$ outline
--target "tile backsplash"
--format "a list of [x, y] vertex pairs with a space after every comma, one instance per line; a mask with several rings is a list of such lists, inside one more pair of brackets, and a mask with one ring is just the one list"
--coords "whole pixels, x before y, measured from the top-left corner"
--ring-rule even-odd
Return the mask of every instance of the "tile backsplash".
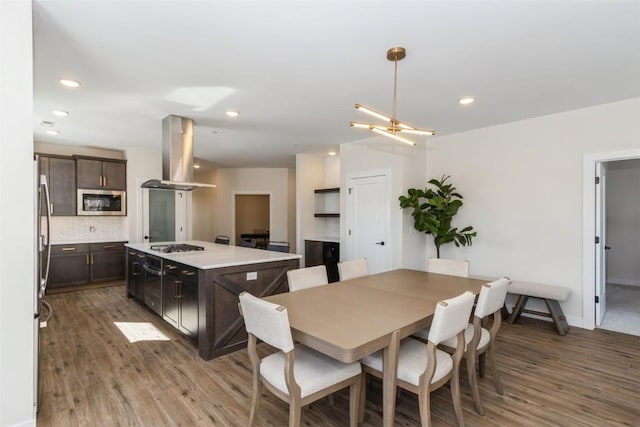
[[127, 241], [127, 216], [92, 216], [94, 217], [84, 216], [54, 217], [51, 218], [51, 228], [50, 239], [52, 244], [64, 244], [115, 241]]

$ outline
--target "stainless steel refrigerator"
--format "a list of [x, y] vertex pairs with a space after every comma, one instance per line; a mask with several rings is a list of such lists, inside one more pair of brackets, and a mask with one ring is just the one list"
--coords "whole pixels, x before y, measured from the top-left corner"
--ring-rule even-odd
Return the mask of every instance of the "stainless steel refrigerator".
[[34, 159], [34, 181], [38, 187], [34, 194], [34, 214], [36, 242], [34, 252], [34, 272], [35, 282], [33, 311], [34, 315], [34, 345], [36, 352], [34, 359], [34, 407], [37, 412], [39, 401], [39, 382], [41, 338], [40, 333], [40, 328], [45, 327], [52, 314], [51, 306], [43, 298], [45, 294], [48, 280], [51, 250], [50, 241], [51, 204], [46, 175], [40, 173], [38, 155]]

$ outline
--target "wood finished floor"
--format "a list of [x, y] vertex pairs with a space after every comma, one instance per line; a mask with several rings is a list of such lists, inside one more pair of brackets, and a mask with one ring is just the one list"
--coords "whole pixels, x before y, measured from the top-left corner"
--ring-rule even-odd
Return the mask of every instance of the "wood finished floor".
[[[42, 330], [41, 400], [37, 426], [246, 426], [249, 409], [251, 375], [246, 349], [208, 362], [201, 360], [193, 344], [134, 301], [126, 298], [123, 285], [47, 296], [55, 312], [47, 328]], [[505, 391], [504, 397], [495, 393], [489, 372], [479, 383], [486, 413], [483, 418], [476, 414], [466, 380], [466, 372], [462, 372], [462, 393], [465, 421], [467, 426], [640, 426], [640, 338], [601, 330], [591, 331], [573, 328], [565, 338], [557, 335], [550, 323], [522, 318], [518, 325], [503, 324], [499, 335], [498, 364]], [[333, 407], [326, 398], [303, 409], [302, 424], [306, 426], [348, 426], [348, 392], [337, 393]], [[113, 322], [150, 322], [172, 340], [130, 343], [115, 326]], [[286, 426], [288, 418], [288, 406], [265, 391], [257, 426]], [[434, 426], [456, 425], [448, 387], [443, 387], [432, 394], [432, 418]], [[416, 395], [404, 391], [397, 399], [396, 426], [418, 426], [419, 419]], [[372, 380], [367, 389], [367, 405], [364, 426], [381, 426], [381, 388], [378, 380]]]

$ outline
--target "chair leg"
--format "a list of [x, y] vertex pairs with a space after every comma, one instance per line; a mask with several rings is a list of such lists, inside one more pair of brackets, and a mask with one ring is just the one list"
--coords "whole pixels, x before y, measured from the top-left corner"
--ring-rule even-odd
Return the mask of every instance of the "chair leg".
[[364, 372], [362, 372], [360, 380], [360, 389], [358, 418], [360, 423], [364, 422], [365, 409], [366, 399], [366, 387], [368, 380], [368, 375]]
[[254, 372], [253, 379], [253, 390], [252, 395], [250, 412], [248, 426], [251, 427], [255, 425], [256, 417], [260, 402], [261, 392], [262, 392], [260, 380]]
[[357, 427], [360, 420], [360, 411], [361, 399], [360, 399], [362, 392], [361, 388], [362, 386], [362, 381], [361, 377], [356, 378], [354, 382], [350, 387], [350, 399], [349, 403], [350, 415], [350, 427]]
[[464, 422], [462, 405], [460, 395], [459, 370], [455, 370], [455, 366], [450, 379], [450, 386], [453, 406], [457, 421], [459, 427], [464, 427]]
[[428, 386], [419, 389], [418, 397], [419, 403], [419, 408], [421, 423], [422, 427], [431, 427], [430, 406], [430, 391]]
[[470, 386], [473, 398], [475, 403], [476, 409], [479, 415], [484, 415], [484, 411], [481, 403], [476, 370], [476, 356], [475, 352], [468, 352], [466, 355], [467, 366], [468, 376]]
[[499, 377], [497, 367], [496, 360], [495, 343], [493, 339], [488, 346], [487, 352], [489, 352], [489, 363], [492, 374], [496, 388], [498, 394], [503, 395], [503, 389], [501, 381]]
[[301, 420], [301, 404], [300, 400], [296, 399], [291, 399], [290, 403], [289, 418], [289, 427], [299, 427]]
[[479, 359], [478, 369], [480, 378], [485, 376], [486, 360], [486, 352], [481, 354], [480, 354], [478, 359]]

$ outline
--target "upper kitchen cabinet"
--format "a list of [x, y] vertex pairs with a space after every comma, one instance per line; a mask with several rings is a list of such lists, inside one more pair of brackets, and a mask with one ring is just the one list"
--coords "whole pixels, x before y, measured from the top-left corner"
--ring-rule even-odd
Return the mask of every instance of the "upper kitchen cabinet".
[[55, 216], [75, 216], [77, 212], [76, 207], [76, 163], [75, 159], [66, 157], [39, 156], [39, 173], [46, 176], [49, 189], [51, 214]]
[[77, 157], [77, 188], [84, 189], [124, 190], [126, 190], [126, 161], [123, 160], [109, 159], [85, 158]]

